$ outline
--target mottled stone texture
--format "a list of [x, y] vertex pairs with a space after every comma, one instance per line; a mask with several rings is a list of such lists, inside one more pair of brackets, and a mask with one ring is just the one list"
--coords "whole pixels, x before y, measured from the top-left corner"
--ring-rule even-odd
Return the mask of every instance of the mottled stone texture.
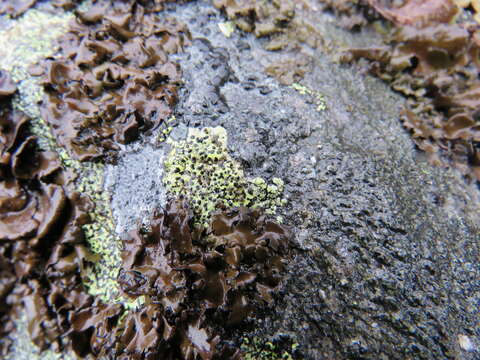
[[[404, 99], [390, 92], [385, 85], [350, 68], [332, 63], [335, 53], [303, 48], [296, 52], [264, 52], [260, 41], [236, 31], [231, 38], [225, 38], [216, 25], [224, 19], [208, 6], [197, 2], [175, 11], [188, 24], [193, 36], [193, 44], [182, 57], [181, 65], [187, 82], [176, 117], [191, 125], [226, 127], [232, 143], [230, 149], [252, 175], [267, 177], [277, 176], [285, 180], [288, 203], [282, 214], [295, 233], [298, 246], [297, 254], [290, 266], [290, 278], [275, 312], [258, 323], [257, 334], [276, 336], [289, 335], [299, 342], [307, 359], [474, 359], [479, 357], [480, 325], [478, 310], [480, 291], [478, 208], [478, 191], [476, 186], [466, 184], [455, 171], [430, 167], [419, 154], [397, 118]], [[298, 53], [309, 56], [313, 65], [302, 84], [325, 95], [327, 111], [318, 112], [314, 101], [290, 88], [281, 86], [262, 72], [265, 66], [290, 59]], [[312, 23], [324, 36], [330, 50], [344, 44], [355, 43], [355, 37], [334, 28], [335, 20], [312, 9], [306, 14], [296, 13]], [[359, 33], [358, 43], [370, 43], [375, 37], [368, 33]]]
[[[480, 343], [479, 321], [480, 288], [478, 208], [478, 188], [467, 184], [455, 171], [431, 167], [417, 153], [411, 140], [397, 119], [404, 99], [390, 92], [387, 86], [349, 66], [340, 66], [333, 62], [336, 49], [346, 44], [369, 45], [376, 37], [366, 31], [352, 36], [335, 28], [336, 20], [321, 13], [307, 0], [295, 12], [324, 36], [324, 47], [314, 50], [300, 44], [296, 51], [267, 52], [262, 45], [263, 40], [237, 30], [227, 39], [219, 30], [218, 23], [226, 20], [209, 2], [201, 1], [172, 6], [171, 13], [186, 22], [193, 37], [192, 45], [174, 59], [179, 59], [185, 82], [175, 114], [178, 124], [173, 132], [190, 127], [223, 126], [228, 132], [230, 155], [240, 161], [247, 176], [284, 179], [287, 204], [279, 213], [295, 235], [296, 249], [275, 310], [263, 313], [255, 328], [245, 329], [248, 335], [277, 338], [289, 337], [298, 344], [306, 359], [478, 359]], [[122, 150], [119, 159], [120, 170], [111, 173], [109, 187], [114, 199], [112, 208], [119, 224], [129, 227], [138, 219], [138, 212], [119, 209], [130, 206], [140, 210], [152, 208], [164, 202], [158, 157], [164, 156], [163, 145], [150, 151], [146, 143], [156, 143], [150, 138]], [[302, 85], [324, 96], [327, 109], [320, 112], [314, 99], [267, 76], [263, 69], [280, 64], [295, 64], [299, 57], [310, 66]], [[232, 333], [232, 339], [239, 343], [245, 332]], [[142, 164], [133, 171], [131, 165], [140, 155]], [[128, 166], [128, 171], [119, 175], [122, 166]], [[133, 198], [130, 203], [122, 201], [127, 195]], [[143, 192], [136, 197], [133, 188]]]

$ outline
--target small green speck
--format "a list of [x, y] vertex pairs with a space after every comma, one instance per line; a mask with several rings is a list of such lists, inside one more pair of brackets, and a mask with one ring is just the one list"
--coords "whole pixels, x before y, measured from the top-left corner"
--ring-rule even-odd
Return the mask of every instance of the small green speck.
[[235, 26], [233, 22], [231, 21], [225, 21], [227, 22], [222, 22], [218, 24], [220, 31], [223, 33], [225, 37], [230, 38], [233, 33], [235, 29]]
[[325, 97], [319, 92], [310, 89], [305, 86], [298, 83], [292, 83], [291, 87], [302, 95], [306, 95], [310, 97], [316, 105], [316, 109], [318, 112], [322, 112], [326, 110], [327, 108]]

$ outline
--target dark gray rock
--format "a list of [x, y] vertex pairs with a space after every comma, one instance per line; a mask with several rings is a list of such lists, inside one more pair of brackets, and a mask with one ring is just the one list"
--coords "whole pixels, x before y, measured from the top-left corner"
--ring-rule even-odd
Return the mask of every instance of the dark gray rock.
[[[308, 359], [478, 359], [480, 336], [480, 265], [478, 215], [478, 191], [475, 185], [467, 185], [455, 171], [431, 167], [420, 156], [397, 118], [404, 100], [390, 91], [388, 86], [354, 69], [335, 64], [330, 54], [304, 47], [295, 52], [275, 53], [264, 51], [259, 40], [237, 31], [228, 39], [219, 31], [218, 23], [226, 20], [207, 3], [200, 1], [177, 7], [171, 12], [189, 25], [194, 38], [192, 45], [179, 57], [186, 81], [176, 119], [189, 126], [223, 126], [228, 130], [231, 154], [242, 162], [249, 175], [283, 178], [285, 182], [288, 205], [282, 211], [286, 224], [293, 228], [297, 250], [289, 268], [286, 284], [273, 313], [258, 321], [255, 333], [265, 336], [289, 336], [299, 342], [304, 355]], [[300, 53], [313, 57], [313, 68], [301, 83], [325, 96], [327, 110], [319, 112], [313, 100], [263, 74], [264, 67], [281, 59], [292, 58]], [[355, 43], [355, 36], [334, 28], [332, 18], [312, 10], [309, 14], [327, 41], [335, 44]], [[374, 38], [370, 33], [355, 35], [365, 44]]]

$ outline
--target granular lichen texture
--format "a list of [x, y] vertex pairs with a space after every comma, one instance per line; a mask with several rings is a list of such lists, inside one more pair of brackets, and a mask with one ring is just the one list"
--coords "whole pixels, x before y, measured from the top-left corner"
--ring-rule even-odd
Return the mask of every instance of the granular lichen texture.
[[252, 338], [244, 338], [242, 342], [241, 349], [243, 353], [243, 360], [291, 360], [301, 358], [297, 352], [299, 345], [298, 343], [290, 343], [292, 342], [279, 339], [281, 341], [267, 341], [259, 337], [254, 337]]
[[180, 80], [180, 72], [178, 66], [168, 59], [170, 54], [180, 51], [190, 38], [187, 29], [175, 20], [149, 11], [149, 7], [135, 1], [104, 1], [94, 5], [86, 11], [77, 11], [77, 17], [69, 32], [59, 41], [62, 59], [48, 61], [44, 84], [47, 96], [41, 113], [53, 130], [59, 144], [66, 147], [74, 158], [81, 160], [105, 159], [114, 156], [120, 145], [136, 140], [141, 132], [156, 127], [171, 116], [176, 99], [177, 86]]
[[47, 138], [51, 137], [45, 122], [40, 117], [37, 103], [43, 98], [43, 90], [39, 78], [29, 75], [29, 68], [41, 60], [54, 54], [56, 49], [55, 40], [67, 30], [67, 24], [74, 17], [71, 13], [59, 11], [53, 14], [35, 9], [31, 9], [15, 22], [9, 22], [6, 29], [0, 31], [0, 68], [11, 73], [12, 77], [18, 84], [19, 95], [13, 99], [14, 107], [29, 115], [32, 119], [32, 124], [35, 133], [43, 137], [39, 139], [41, 147], [45, 145]]
[[260, 178], [249, 179], [245, 177], [240, 164], [229, 155], [227, 147], [227, 134], [224, 128], [220, 127], [199, 129], [191, 128], [186, 139], [178, 142], [170, 142], [173, 148], [165, 161], [165, 169], [164, 182], [169, 192], [177, 196], [182, 195], [188, 197], [192, 207], [198, 224], [208, 224], [209, 216], [219, 204], [230, 207], [246, 206], [263, 208], [268, 214], [275, 214], [277, 210], [284, 202], [282, 195], [284, 188], [284, 182], [279, 178], [272, 178], [270, 182]]
[[7, 29], [3, 30], [0, 39], [0, 67], [5, 70], [10, 71], [14, 80], [17, 81], [24, 80], [28, 74], [28, 67], [38, 61], [48, 56], [52, 55], [55, 49], [53, 45], [54, 40], [66, 31], [68, 22], [74, 17], [71, 13], [58, 11], [57, 15], [38, 10], [32, 9], [14, 23], [8, 24]]

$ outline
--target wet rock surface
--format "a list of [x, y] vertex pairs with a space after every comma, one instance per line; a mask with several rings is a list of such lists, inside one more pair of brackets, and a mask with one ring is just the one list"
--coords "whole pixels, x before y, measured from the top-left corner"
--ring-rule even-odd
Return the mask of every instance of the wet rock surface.
[[[197, 2], [176, 8], [175, 15], [188, 24], [193, 37], [192, 44], [179, 59], [186, 81], [175, 116], [189, 126], [224, 126], [229, 134], [231, 153], [241, 160], [247, 172], [266, 177], [278, 176], [284, 180], [289, 203], [283, 211], [285, 223], [293, 227], [299, 249], [289, 268], [290, 278], [277, 303], [276, 314], [258, 323], [257, 334], [275, 337], [290, 336], [300, 343], [307, 359], [409, 359], [475, 359], [478, 355], [480, 321], [477, 310], [480, 294], [480, 278], [477, 214], [478, 193], [476, 187], [467, 185], [455, 171], [431, 167], [417, 154], [411, 141], [398, 120], [402, 99], [388, 91], [385, 85], [350, 68], [336, 65], [320, 50], [314, 51], [312, 71], [306, 74], [302, 84], [324, 95], [328, 109], [320, 113], [310, 99], [288, 87], [282, 86], [264, 74], [263, 67], [292, 55], [267, 52], [253, 36], [236, 33], [230, 38], [224, 37], [217, 25], [225, 19], [206, 3]], [[324, 14], [316, 13], [320, 29], [333, 20]], [[324, 37], [349, 42], [341, 32], [335, 30]]]
[[[147, 220], [154, 209], [163, 207], [166, 202], [166, 192], [162, 184], [162, 177], [164, 172], [162, 164], [165, 158], [164, 149], [155, 149], [150, 146], [143, 146], [143, 148], [134, 150], [119, 158], [117, 166], [109, 165], [108, 174], [105, 185], [107, 189], [113, 188], [111, 199], [112, 206], [116, 220], [116, 231], [120, 234], [125, 233], [135, 228], [138, 222], [143, 219]], [[134, 208], [135, 212], [130, 211]]]
[[[230, 38], [225, 37], [217, 25], [226, 20], [210, 3], [200, 1], [171, 7], [170, 14], [187, 24], [193, 38], [184, 53], [168, 58], [180, 62], [185, 83], [179, 95], [173, 134], [178, 140], [186, 137], [186, 127], [225, 127], [229, 136], [228, 146], [232, 157], [240, 161], [247, 175], [283, 179], [288, 203], [280, 212], [295, 237], [294, 257], [288, 265], [280, 294], [274, 294], [275, 310], [261, 314], [252, 330], [233, 339], [238, 345], [241, 336], [259, 336], [287, 342], [298, 342], [305, 359], [477, 359], [480, 355], [480, 320], [478, 314], [480, 283], [478, 211], [478, 188], [467, 185], [456, 171], [431, 167], [416, 151], [412, 142], [397, 118], [403, 99], [391, 93], [387, 86], [349, 67], [335, 64], [323, 48], [313, 50], [303, 45], [277, 53], [265, 51], [263, 40], [236, 30]], [[153, 135], [120, 150], [117, 165], [107, 167], [107, 188], [112, 194], [112, 209], [120, 232], [133, 229], [151, 208], [165, 206], [161, 161], [169, 146], [157, 142]], [[89, 338], [93, 327], [100, 329], [100, 337], [110, 332], [119, 312], [114, 305], [108, 308], [96, 307], [76, 323], [78, 345], [105, 348]], [[309, 13], [296, 13], [315, 23], [330, 51], [335, 45], [356, 43], [355, 37], [334, 28], [335, 19], [321, 13], [311, 3]], [[308, 92], [299, 87], [283, 86], [263, 72], [268, 67], [295, 61], [300, 55], [309, 63], [302, 85]], [[130, 330], [124, 340], [147, 349], [150, 344], [140, 339], [151, 327], [151, 315], [160, 313], [150, 305], [130, 315], [128, 325], [142, 335], [137, 339]], [[361, 33], [357, 46], [371, 42], [371, 34]], [[326, 109], [318, 104], [319, 97], [325, 101]], [[197, 350], [204, 345], [196, 343]]]

